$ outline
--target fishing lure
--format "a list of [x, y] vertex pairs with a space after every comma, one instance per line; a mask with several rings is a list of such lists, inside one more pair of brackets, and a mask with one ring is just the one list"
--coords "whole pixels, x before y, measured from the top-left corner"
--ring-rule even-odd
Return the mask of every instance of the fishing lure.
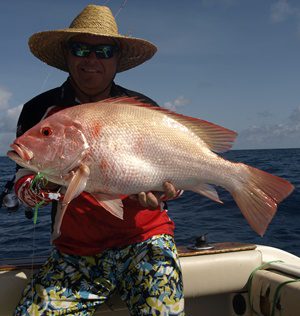
[[49, 182], [47, 177], [44, 173], [38, 172], [36, 176], [33, 179], [31, 184], [29, 188], [34, 194], [41, 197], [42, 199], [34, 205], [34, 211], [33, 218], [34, 226], [37, 222], [38, 214], [38, 210], [44, 205], [54, 200], [58, 201], [61, 198], [60, 189], [56, 192], [45, 192], [45, 188]]

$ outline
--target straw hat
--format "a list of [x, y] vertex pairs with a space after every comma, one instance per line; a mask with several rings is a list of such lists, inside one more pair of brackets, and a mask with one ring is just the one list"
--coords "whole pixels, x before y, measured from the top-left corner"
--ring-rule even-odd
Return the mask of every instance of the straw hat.
[[121, 50], [121, 55], [118, 67], [116, 72], [121, 72], [137, 66], [149, 59], [154, 55], [157, 49], [152, 43], [142, 39], [125, 36], [118, 33], [118, 27], [110, 9], [104, 6], [88, 5], [73, 21], [69, 28], [57, 30], [41, 32], [33, 34], [29, 40], [29, 46], [31, 51], [35, 56], [49, 65], [65, 71], [69, 71], [65, 61], [62, 44], [64, 43], [76, 35], [82, 34], [93, 35], [115, 39], [119, 43]]

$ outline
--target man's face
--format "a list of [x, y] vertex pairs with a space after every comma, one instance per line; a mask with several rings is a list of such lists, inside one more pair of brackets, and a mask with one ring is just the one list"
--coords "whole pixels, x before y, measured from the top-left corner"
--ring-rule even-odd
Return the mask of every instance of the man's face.
[[[66, 59], [71, 77], [72, 77], [79, 89], [87, 95], [94, 96], [100, 93], [110, 85], [116, 73], [117, 66], [119, 55], [116, 51], [111, 58], [105, 59], [96, 57], [96, 52], [91, 52], [87, 57], [82, 57], [74, 56], [68, 48], [67, 50]], [[100, 45], [107, 44], [116, 46], [112, 39], [84, 35], [80, 35], [73, 38], [71, 42], [83, 43], [93, 45]]]

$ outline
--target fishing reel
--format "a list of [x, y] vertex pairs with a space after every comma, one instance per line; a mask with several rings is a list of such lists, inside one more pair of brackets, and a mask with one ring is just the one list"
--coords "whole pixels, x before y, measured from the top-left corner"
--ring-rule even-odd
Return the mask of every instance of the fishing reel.
[[16, 195], [13, 193], [8, 193], [4, 195], [2, 199], [2, 206], [6, 208], [10, 212], [14, 212], [18, 210], [20, 204], [18, 199]]
[[[20, 208], [21, 204], [19, 200], [15, 194], [12, 189], [13, 187], [14, 181], [14, 177], [13, 179], [7, 182], [3, 191], [0, 195], [0, 208], [6, 208], [9, 213], [13, 213], [17, 211]], [[33, 211], [31, 207], [25, 207], [24, 212], [26, 218], [28, 219], [32, 219], [33, 217]]]
[[2, 193], [0, 195], [0, 207], [2, 207], [6, 208], [9, 212], [13, 212], [17, 211], [20, 205], [20, 203], [17, 197], [13, 191], [12, 190], [14, 183], [14, 177], [13, 179], [7, 182]]

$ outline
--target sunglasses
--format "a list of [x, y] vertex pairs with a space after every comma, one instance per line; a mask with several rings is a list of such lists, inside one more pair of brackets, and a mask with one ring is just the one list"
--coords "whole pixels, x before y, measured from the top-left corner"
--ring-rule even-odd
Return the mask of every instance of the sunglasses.
[[100, 59], [109, 59], [113, 57], [115, 53], [119, 50], [117, 46], [109, 45], [110, 44], [98, 45], [92, 45], [85, 43], [75, 42], [71, 42], [67, 45], [69, 45], [70, 52], [71, 52], [73, 56], [80, 57], [87, 57], [92, 53], [90, 52], [95, 52], [96, 57]]

